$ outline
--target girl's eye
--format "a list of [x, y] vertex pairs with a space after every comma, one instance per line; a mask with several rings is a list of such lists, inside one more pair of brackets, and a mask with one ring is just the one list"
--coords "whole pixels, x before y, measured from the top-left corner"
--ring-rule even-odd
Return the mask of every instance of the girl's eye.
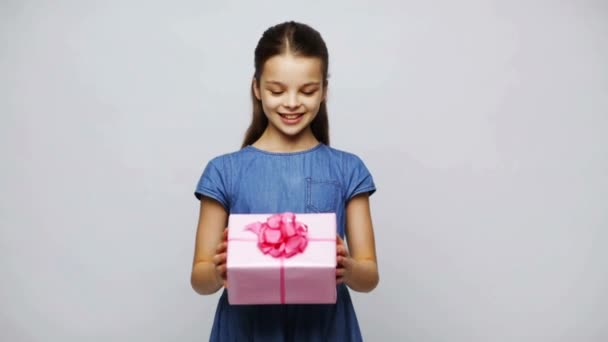
[[[317, 90], [314, 90], [310, 91], [302, 91], [302, 95], [303, 94], [306, 96], [310, 96], [315, 94]], [[278, 96], [284, 93], [281, 91], [267, 90], [274, 96]]]

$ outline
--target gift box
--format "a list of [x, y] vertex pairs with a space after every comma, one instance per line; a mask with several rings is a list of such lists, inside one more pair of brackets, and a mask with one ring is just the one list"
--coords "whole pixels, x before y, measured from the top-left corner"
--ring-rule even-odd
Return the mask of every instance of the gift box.
[[306, 214], [280, 213], [282, 214], [230, 214], [228, 225], [227, 268], [227, 282], [228, 300], [230, 304], [323, 304], [336, 303], [336, 217], [334, 213]]

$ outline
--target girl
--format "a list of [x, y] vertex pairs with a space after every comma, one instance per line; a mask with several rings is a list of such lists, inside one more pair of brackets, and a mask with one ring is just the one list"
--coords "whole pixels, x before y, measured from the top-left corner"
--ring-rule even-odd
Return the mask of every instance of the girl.
[[[240, 150], [216, 157], [208, 163], [198, 183], [195, 194], [201, 203], [191, 280], [192, 288], [199, 294], [211, 294], [229, 285], [226, 281], [226, 226], [229, 213], [274, 213], [287, 212], [302, 213], [335, 212], [337, 217], [337, 303], [329, 305], [228, 305], [226, 290], [222, 293], [216, 311], [210, 341], [361, 341], [362, 337], [347, 287], [354, 291], [369, 292], [375, 288], [379, 280], [369, 202], [369, 197], [376, 189], [371, 175], [361, 160], [353, 154], [329, 147], [328, 120], [326, 105], [328, 79], [328, 51], [320, 34], [309, 26], [291, 21], [274, 26], [265, 31], [255, 50], [255, 71], [252, 83], [253, 117]], [[346, 236], [347, 249], [342, 239]]]

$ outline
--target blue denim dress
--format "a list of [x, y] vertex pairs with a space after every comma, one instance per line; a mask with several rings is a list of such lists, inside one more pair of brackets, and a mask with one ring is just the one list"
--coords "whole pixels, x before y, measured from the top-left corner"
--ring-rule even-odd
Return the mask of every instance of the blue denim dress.
[[[305, 213], [336, 212], [338, 233], [344, 238], [345, 220], [345, 204], [355, 195], [366, 192], [371, 195], [376, 190], [372, 176], [360, 158], [353, 154], [335, 149], [323, 144], [319, 144], [309, 150], [290, 153], [272, 153], [248, 146], [238, 151], [216, 157], [207, 164], [197, 185], [195, 192], [196, 197], [207, 196], [220, 202], [229, 213], [277, 213], [284, 212]], [[337, 287], [337, 303], [317, 305], [305, 304], [269, 305], [229, 305], [227, 295], [225, 288], [219, 300], [209, 341], [362, 341], [357, 319], [347, 287], [342, 284]]]

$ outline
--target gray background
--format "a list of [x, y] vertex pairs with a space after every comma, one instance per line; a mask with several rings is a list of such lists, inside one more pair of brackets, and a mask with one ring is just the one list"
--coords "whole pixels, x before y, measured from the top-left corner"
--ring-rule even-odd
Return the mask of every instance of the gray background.
[[373, 172], [379, 191], [371, 198], [381, 276], [380, 286], [370, 294], [353, 294], [364, 336], [370, 341], [608, 341], [608, 81], [608, 3], [604, 1], [377, 1], [371, 2], [273, 1], [239, 2], [221, 1], [0, 1], [0, 7], [0, 335], [0, 341], [207, 341], [218, 296], [196, 296], [189, 283], [198, 205], [192, 193], [204, 165], [212, 157], [238, 148], [250, 115], [249, 88], [255, 44], [266, 26], [291, 19], [307, 22], [324, 34], [331, 54], [329, 107], [333, 146], [359, 154]]

